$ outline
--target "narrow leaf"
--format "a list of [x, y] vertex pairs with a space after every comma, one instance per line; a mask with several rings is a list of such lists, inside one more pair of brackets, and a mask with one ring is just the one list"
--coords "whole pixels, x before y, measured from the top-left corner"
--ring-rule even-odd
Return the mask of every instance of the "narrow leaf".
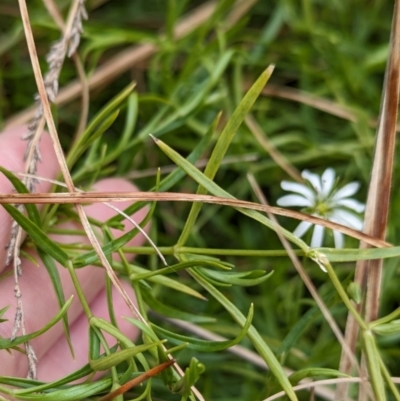
[[117, 365], [138, 354], [148, 350], [153, 347], [158, 346], [165, 341], [158, 341], [156, 342], [140, 345], [114, 352], [112, 354], [99, 359], [89, 361], [90, 365], [94, 371], [100, 371], [109, 369], [112, 367]]
[[66, 266], [69, 260], [69, 256], [54, 242], [32, 221], [23, 214], [15, 207], [9, 204], [2, 204], [2, 205], [16, 222], [28, 233], [33, 240], [42, 250], [50, 255], [62, 265]]
[[[16, 176], [8, 170], [1, 166], [0, 165], [0, 170], [7, 178], [11, 182], [18, 193], [30, 193], [22, 181]], [[37, 207], [34, 203], [29, 205], [25, 205], [26, 210], [30, 219], [38, 226], [41, 227], [41, 221], [39, 212]]]
[[154, 324], [151, 324], [155, 331], [173, 343], [178, 344], [186, 343], [189, 345], [187, 347], [198, 351], [205, 352], [215, 352], [227, 349], [239, 343], [245, 337], [247, 332], [251, 325], [251, 323], [254, 313], [254, 308], [251, 304], [248, 315], [244, 324], [237, 337], [231, 340], [217, 341], [201, 340], [171, 332]]
[[28, 342], [42, 334], [47, 331], [53, 326], [60, 320], [61, 320], [68, 310], [70, 306], [72, 301], [72, 297], [68, 299], [60, 310], [44, 327], [39, 330], [27, 335], [19, 336], [12, 340], [7, 338], [0, 338], [0, 349], [5, 349], [16, 346], [20, 344]]

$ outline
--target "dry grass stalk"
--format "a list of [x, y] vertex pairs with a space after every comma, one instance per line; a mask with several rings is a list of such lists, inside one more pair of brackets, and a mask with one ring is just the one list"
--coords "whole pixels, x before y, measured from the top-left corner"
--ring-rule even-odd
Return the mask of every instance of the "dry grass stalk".
[[206, 195], [166, 192], [115, 192], [111, 193], [97, 192], [76, 192], [74, 193], [62, 193], [6, 194], [0, 194], [0, 204], [4, 203], [37, 204], [50, 204], [54, 203], [61, 204], [82, 204], [108, 202], [120, 202], [128, 200], [135, 201], [147, 201], [145, 202], [158, 201], [201, 202], [212, 204], [216, 204], [271, 213], [300, 220], [305, 220], [313, 224], [321, 225], [328, 228], [339, 231], [354, 238], [361, 240], [373, 246], [381, 248], [391, 247], [392, 245], [382, 240], [377, 239], [363, 233], [337, 223], [300, 212], [283, 208], [269, 206], [241, 200], [234, 198], [228, 198]]
[[[81, 18], [85, 16], [83, 0], [76, 0], [73, 4], [68, 25], [68, 29], [60, 41], [56, 43], [52, 46], [47, 59], [49, 66], [49, 70], [45, 77], [42, 87], [42, 92], [35, 98], [37, 107], [34, 120], [29, 126], [29, 130], [24, 139], [28, 140], [27, 150], [25, 154], [26, 164], [25, 172], [35, 176], [37, 169], [37, 164], [41, 159], [41, 155], [39, 149], [40, 138], [43, 131], [45, 119], [42, 114], [47, 114], [50, 109], [47, 98], [54, 101], [58, 91], [58, 78], [67, 51], [73, 53], [79, 43], [82, 26]], [[19, 277], [22, 273], [21, 269], [20, 250], [22, 242], [22, 230], [15, 222], [12, 227], [10, 242], [8, 246], [7, 259], [7, 265], [13, 258], [14, 264], [14, 270], [15, 292], [17, 303], [17, 310], [11, 336], [13, 339], [21, 328], [23, 336], [26, 334], [22, 300], [22, 296], [19, 285]], [[36, 54], [32, 32], [31, 31], [28, 12], [25, 1], [21, 0], [19, 4], [21, 15], [29, 51], [31, 58], [33, 64]], [[28, 377], [35, 379], [37, 374], [36, 369], [37, 358], [31, 345], [28, 343], [25, 345], [28, 362]], [[29, 191], [33, 191], [35, 186], [36, 180], [33, 178], [26, 178], [24, 181]], [[41, 78], [40, 68], [36, 56], [36, 66], [35, 77], [37, 77], [38, 71]], [[43, 98], [47, 101], [48, 110], [45, 110], [46, 103]]]
[[[400, 2], [396, 1], [394, 11], [391, 33], [389, 58], [386, 69], [383, 89], [379, 122], [377, 132], [374, 158], [365, 214], [364, 232], [378, 239], [384, 240], [386, 236], [390, 198], [393, 167], [400, 82]], [[363, 288], [364, 304], [357, 306], [359, 310], [365, 309], [364, 316], [367, 323], [378, 317], [383, 260], [358, 261], [356, 268], [355, 281]], [[346, 340], [351, 348], [355, 349], [356, 340], [358, 335], [358, 327], [351, 315], [349, 315], [346, 330]], [[339, 369], [346, 374], [350, 371], [349, 361], [343, 352]], [[336, 399], [340, 400], [347, 391], [347, 385], [337, 387]], [[359, 392], [359, 401], [367, 399], [362, 386]], [[359, 245], [362, 249], [370, 247], [363, 242]], [[365, 362], [363, 368], [366, 373]]]
[[[280, 86], [272, 84], [268, 84], [262, 91], [263, 95], [289, 100], [307, 105], [316, 109], [351, 122], [357, 122], [358, 118], [357, 114], [350, 108], [339, 104], [331, 100], [323, 98], [307, 92], [290, 87]], [[368, 121], [369, 127], [377, 127], [378, 122], [374, 119]], [[251, 82], [245, 82], [245, 88], [247, 91], [251, 86]], [[400, 125], [396, 125], [397, 132], [400, 132]]]

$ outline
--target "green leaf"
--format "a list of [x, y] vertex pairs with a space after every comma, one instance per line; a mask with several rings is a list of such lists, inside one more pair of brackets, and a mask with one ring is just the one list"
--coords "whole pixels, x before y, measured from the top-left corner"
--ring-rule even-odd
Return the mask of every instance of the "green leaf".
[[164, 302], [159, 302], [154, 296], [153, 298], [152, 292], [146, 289], [142, 288], [141, 292], [143, 299], [150, 308], [162, 316], [178, 319], [195, 323], [210, 323], [215, 322], [215, 318], [200, 315], [196, 314], [192, 314], [184, 311], [180, 309], [176, 309], [168, 305]]
[[396, 247], [380, 248], [358, 249], [346, 249], [324, 248], [317, 249], [326, 256], [330, 262], [345, 262], [363, 260], [383, 259], [387, 258], [400, 257], [400, 246]]
[[44, 393], [39, 394], [25, 395], [18, 394], [18, 399], [26, 401], [73, 401], [85, 399], [103, 392], [110, 389], [111, 383], [111, 378], [103, 378], [95, 382], [82, 384], [74, 384], [70, 387]]
[[205, 366], [201, 363], [195, 358], [193, 357], [190, 362], [189, 367], [185, 369], [185, 373], [183, 377], [177, 382], [170, 386], [171, 392], [179, 394], [185, 397], [189, 396], [191, 393], [191, 388], [196, 382], [199, 378], [201, 374], [205, 372]]
[[227, 349], [239, 343], [245, 337], [247, 332], [251, 325], [251, 323], [254, 313], [254, 307], [252, 304], [250, 307], [249, 313], [244, 324], [237, 337], [231, 340], [217, 341], [202, 340], [178, 334], [165, 329], [155, 325], [151, 324], [155, 331], [173, 343], [178, 344], [187, 343], [188, 347], [198, 351], [205, 352], [215, 352]]
[[[79, 147], [75, 150], [74, 154], [74, 158], [71, 158], [70, 164], [73, 165], [79, 158], [97, 139], [101, 137], [104, 133], [115, 121], [119, 114], [119, 109], [110, 114], [90, 136], [85, 136], [82, 140]], [[95, 171], [97, 166], [94, 166], [93, 169]], [[85, 142], [82, 141], [85, 139]], [[103, 164], [105, 164], [103, 160]], [[86, 163], [89, 164], [89, 162]], [[87, 165], [86, 168], [87, 171]]]
[[46, 253], [50, 255], [62, 265], [66, 266], [69, 260], [69, 256], [38, 227], [34, 222], [30, 220], [15, 207], [9, 204], [1, 204], [11, 216], [27, 233], [37, 245], [39, 247]]
[[[48, 254], [38, 248], [38, 254], [42, 261], [49, 275], [53, 285], [60, 308], [62, 308], [65, 304], [65, 300], [64, 293], [58, 269], [54, 262], [54, 259]], [[68, 345], [70, 349], [72, 357], [75, 358], [74, 353], [73, 347], [71, 341], [69, 327], [68, 318], [68, 314], [63, 315], [63, 324], [64, 330]]]
[[353, 281], [354, 282], [350, 282], [347, 288], [347, 292], [352, 300], [356, 303], [358, 304], [361, 302], [362, 298], [362, 293], [361, 288], [359, 284]]
[[234, 285], [245, 286], [252, 286], [260, 284], [265, 281], [273, 275], [273, 271], [266, 275], [264, 270], [254, 270], [246, 272], [221, 272], [203, 268], [199, 268], [203, 275], [209, 278], [211, 278], [220, 282]]
[[316, 368], [310, 367], [312, 368], [308, 368], [302, 369], [290, 375], [289, 378], [290, 383], [294, 386], [298, 384], [302, 380], [306, 378], [313, 378], [321, 376], [335, 378], [340, 377], [345, 378], [352, 377], [334, 369], [324, 368]]
[[[192, 296], [199, 299], [203, 300], [207, 299], [197, 291], [179, 281], [170, 279], [169, 277], [161, 276], [153, 276], [148, 279], [151, 282], [162, 285]], [[129, 279], [134, 280], [135, 275], [139, 273], [140, 274], [147, 273], [149, 270], [133, 265], [129, 265]]]
[[[68, 310], [71, 304], [72, 300], [72, 295], [65, 303], [58, 313], [42, 328], [39, 330], [27, 335], [19, 336], [12, 340], [7, 338], [0, 338], [0, 350], [9, 348], [14, 347], [20, 344], [28, 342], [42, 334], [47, 331], [53, 326], [60, 320], [61, 320]], [[2, 311], [5, 309], [3, 307]]]
[[7, 305], [9, 306], [5, 306], [4, 308], [0, 309], [0, 323], [7, 321], [8, 321], [8, 319], [4, 319], [2, 318], [4, 314], [9, 308], [11, 306]]
[[130, 276], [131, 280], [142, 280], [159, 275], [165, 275], [173, 273], [177, 273], [178, 271], [187, 269], [191, 267], [204, 266], [208, 266], [226, 270], [226, 269], [230, 269], [223, 264], [225, 263], [213, 261], [199, 259], [195, 260], [183, 262], [153, 271], [141, 274], [133, 275]]
[[372, 332], [373, 332], [380, 335], [387, 335], [398, 334], [400, 331], [400, 319], [396, 320], [392, 320], [394, 321], [385, 324], [375, 325], [371, 328]]
[[[96, 129], [101, 130], [99, 127], [103, 126], [104, 128], [105, 121], [110, 121], [110, 115], [116, 108], [120, 106], [123, 101], [130, 95], [136, 84], [130, 84], [106, 105], [92, 120], [84, 132], [79, 138], [79, 139], [73, 146], [67, 156], [66, 159], [68, 167], [71, 169], [76, 162], [79, 158], [83, 151], [87, 149], [88, 145], [93, 142], [91, 139]], [[79, 172], [73, 175], [74, 180], [78, 178]], [[98, 137], [99, 135], [95, 133], [95, 137]]]
[[[252, 86], [242, 100], [232, 115], [229, 119], [218, 140], [211, 155], [203, 175], [212, 181], [216, 174], [230, 144], [233, 138], [244, 119], [268, 81], [274, 68], [271, 66], [263, 72], [258, 79]], [[202, 203], [193, 203], [190, 213], [180, 238], [177, 245], [182, 246], [186, 242], [194, 225], [202, 206]], [[200, 184], [196, 194], [206, 194], [208, 189]]]
[[380, 366], [380, 361], [379, 352], [376, 346], [375, 340], [373, 335], [370, 330], [363, 330], [362, 334], [363, 340], [366, 359], [367, 361], [368, 371], [372, 387], [377, 401], [386, 401], [386, 396], [383, 378]]
[[140, 345], [114, 352], [112, 354], [99, 359], [89, 361], [90, 365], [94, 371], [99, 371], [106, 370], [123, 362], [130, 358], [146, 351], [153, 347], [161, 345], [164, 341], [158, 341], [156, 342]]
[[[265, 342], [253, 325], [248, 330], [247, 335], [260, 356], [267, 364], [271, 372], [275, 377], [291, 401], [298, 401], [297, 397], [282, 367], [272, 351]], [[219, 291], [211, 284], [196, 273], [190, 270], [190, 274], [195, 278], [197, 282], [205, 288], [228, 312], [237, 323], [244, 326], [245, 318], [237, 307], [231, 302]]]
[[[1, 166], [0, 165], [0, 170], [7, 178], [11, 182], [18, 193], [30, 193], [23, 182], [16, 176], [8, 170]], [[37, 206], [34, 204], [25, 204], [24, 206], [27, 212], [29, 217], [37, 226], [41, 227], [41, 221], [39, 212]]]
[[100, 348], [101, 344], [97, 330], [99, 329], [90, 325], [89, 328], [89, 360], [96, 360], [100, 358]]

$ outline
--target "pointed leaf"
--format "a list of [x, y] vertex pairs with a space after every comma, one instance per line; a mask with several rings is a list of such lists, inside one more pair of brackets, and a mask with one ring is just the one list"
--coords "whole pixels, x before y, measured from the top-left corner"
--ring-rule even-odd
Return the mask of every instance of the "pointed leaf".
[[[38, 248], [38, 254], [42, 261], [49, 275], [55, 291], [56, 295], [60, 308], [62, 308], [65, 304], [65, 300], [64, 293], [58, 269], [54, 262], [54, 259], [48, 254]], [[71, 352], [72, 357], [75, 358], [73, 348], [71, 341], [69, 327], [68, 318], [68, 314], [63, 315], [63, 323], [65, 335], [67, 342]]]
[[54, 242], [33, 222], [29, 219], [23, 214], [15, 207], [9, 204], [1, 204], [7, 211], [17, 222], [30, 236], [35, 243], [45, 252], [52, 256], [56, 260], [63, 266], [66, 266], [69, 261], [69, 256]]
[[60, 320], [61, 320], [68, 310], [70, 306], [72, 301], [72, 297], [67, 300], [62, 308], [44, 327], [39, 330], [27, 335], [19, 336], [12, 340], [7, 338], [0, 338], [0, 350], [5, 349], [16, 346], [20, 344], [25, 343], [32, 340], [32, 339], [37, 337], [47, 331], [53, 326]]
[[251, 325], [251, 323], [254, 313], [254, 309], [253, 305], [251, 305], [249, 313], [243, 326], [237, 337], [231, 340], [219, 341], [214, 341], [195, 339], [194, 338], [174, 333], [158, 326], [151, 324], [155, 331], [173, 343], [178, 344], [187, 343], [188, 347], [198, 351], [205, 352], [215, 352], [227, 349], [237, 344], [245, 337], [248, 330]]
[[[0, 165], [0, 170], [7, 178], [11, 182], [18, 193], [30, 193], [23, 182], [16, 176], [8, 170], [1, 166]], [[34, 204], [25, 204], [24, 207], [25, 207], [29, 217], [35, 224], [41, 227], [41, 221], [39, 212], [37, 206]]]

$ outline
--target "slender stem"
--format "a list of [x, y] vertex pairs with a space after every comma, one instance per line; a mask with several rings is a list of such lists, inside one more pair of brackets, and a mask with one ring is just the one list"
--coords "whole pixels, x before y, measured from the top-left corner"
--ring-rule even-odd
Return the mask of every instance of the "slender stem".
[[326, 257], [322, 256], [323, 260], [323, 264], [326, 269], [329, 276], [333, 284], [339, 295], [351, 314], [352, 314], [359, 325], [363, 330], [367, 330], [368, 326], [367, 325], [360, 315], [356, 310], [346, 292], [342, 286], [334, 270], [329, 262]]
[[77, 293], [79, 299], [81, 303], [85, 313], [87, 315], [88, 319], [92, 317], [92, 313], [83, 293], [80, 283], [74, 268], [73, 267], [72, 262], [69, 262], [67, 265], [70, 275]]

